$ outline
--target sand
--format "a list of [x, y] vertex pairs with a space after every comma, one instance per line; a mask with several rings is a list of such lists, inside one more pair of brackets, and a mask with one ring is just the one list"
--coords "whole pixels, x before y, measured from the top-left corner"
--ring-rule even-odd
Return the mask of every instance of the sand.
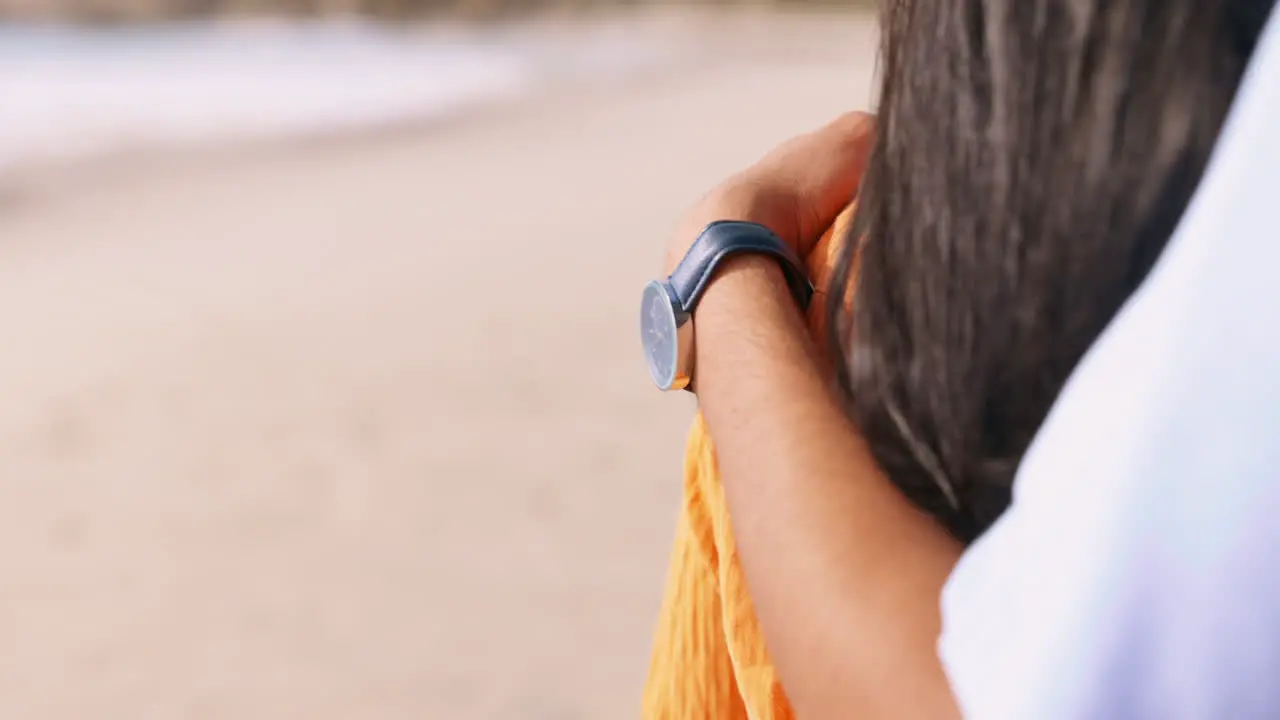
[[637, 291], [659, 266], [666, 235], [683, 208], [714, 183], [786, 137], [867, 102], [874, 34], [865, 19], [749, 16], [718, 22], [690, 20], [725, 49], [625, 83], [571, 87], [427, 127], [323, 141], [239, 147], [131, 160], [59, 174], [12, 196], [0, 214], [0, 718], [427, 718], [598, 719], [635, 717], [679, 498], [682, 443], [693, 401], [653, 391], [642, 364], [636, 331]]

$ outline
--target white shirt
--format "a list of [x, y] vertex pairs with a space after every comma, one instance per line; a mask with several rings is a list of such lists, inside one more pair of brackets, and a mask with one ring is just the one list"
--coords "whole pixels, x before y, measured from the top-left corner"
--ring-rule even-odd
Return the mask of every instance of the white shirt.
[[965, 716], [982, 720], [1280, 718], [1280, 16], [1277, 11], [1264, 31], [1204, 178], [1158, 265], [1078, 367], [1020, 467], [1013, 506], [965, 555], [944, 590], [940, 653]]

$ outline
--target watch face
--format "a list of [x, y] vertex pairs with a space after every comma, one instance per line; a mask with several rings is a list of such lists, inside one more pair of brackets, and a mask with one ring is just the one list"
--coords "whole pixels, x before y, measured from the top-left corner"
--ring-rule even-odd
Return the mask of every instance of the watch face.
[[678, 361], [677, 323], [672, 301], [663, 282], [653, 281], [646, 286], [642, 297], [640, 323], [642, 342], [650, 372], [656, 384], [663, 389], [668, 389], [674, 384]]

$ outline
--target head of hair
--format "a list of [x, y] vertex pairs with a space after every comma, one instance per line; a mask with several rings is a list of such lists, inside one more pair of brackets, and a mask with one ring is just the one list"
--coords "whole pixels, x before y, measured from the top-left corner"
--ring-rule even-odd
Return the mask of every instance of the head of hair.
[[830, 292], [830, 340], [839, 355], [841, 393], [883, 471], [912, 501], [939, 519], [958, 538], [966, 542], [985, 530], [1007, 507], [1017, 466], [1075, 365], [1154, 265], [1200, 179], [1238, 84], [1274, 0], [954, 0], [944, 1], [887, 0], [883, 4], [877, 139], [860, 194], [850, 240], [835, 272], [836, 287], [852, 287], [853, 303], [845, 305], [843, 292]]

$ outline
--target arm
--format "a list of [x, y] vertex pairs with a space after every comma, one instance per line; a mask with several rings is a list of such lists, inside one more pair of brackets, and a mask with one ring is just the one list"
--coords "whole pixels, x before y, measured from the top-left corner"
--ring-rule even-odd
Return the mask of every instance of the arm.
[[[880, 474], [858, 435], [832, 397], [800, 315], [776, 266], [767, 260], [748, 258], [729, 263], [707, 291], [695, 319], [698, 398], [718, 450], [719, 463], [743, 565], [770, 653], [801, 717], [949, 717], [957, 714], [935, 650], [939, 629], [939, 595], [961, 549], [932, 521], [914, 509]], [[792, 141], [703, 200], [690, 214], [682, 237], [714, 218], [761, 221], [801, 249], [831, 223], [854, 192], [869, 148], [871, 129], [866, 116], [846, 116], [824, 129]], [[672, 257], [684, 254], [678, 242]]]
[[700, 403], [718, 450], [721, 472], [743, 565], [772, 657], [801, 717], [947, 717], [956, 714], [934, 647], [940, 630], [938, 603], [942, 587], [961, 550], [933, 521], [914, 509], [880, 474], [857, 434], [830, 393], [801, 318], [775, 265], [759, 259], [731, 265], [706, 294], [695, 326]]

